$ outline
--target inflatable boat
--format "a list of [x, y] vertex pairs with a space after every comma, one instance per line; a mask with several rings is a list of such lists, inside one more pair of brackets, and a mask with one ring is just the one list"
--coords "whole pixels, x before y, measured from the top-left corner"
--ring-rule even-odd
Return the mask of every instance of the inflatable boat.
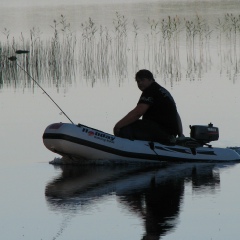
[[209, 142], [218, 140], [219, 135], [217, 126], [216, 128], [211, 124], [204, 126], [198, 125], [190, 126], [191, 130], [190, 137], [177, 138], [175, 142], [163, 143], [138, 140], [124, 139], [81, 124], [76, 125], [69, 123], [53, 123], [46, 128], [43, 135], [43, 142], [47, 149], [79, 164], [93, 161], [94, 162], [98, 162], [102, 160], [127, 162], [170, 162], [219, 162], [240, 161], [240, 155], [234, 149], [213, 147]]

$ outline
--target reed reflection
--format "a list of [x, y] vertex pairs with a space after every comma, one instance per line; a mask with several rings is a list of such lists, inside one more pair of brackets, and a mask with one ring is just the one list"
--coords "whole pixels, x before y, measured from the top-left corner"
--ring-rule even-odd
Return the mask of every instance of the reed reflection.
[[93, 206], [105, 196], [115, 193], [118, 198], [118, 201], [134, 215], [140, 218], [144, 223], [145, 229], [145, 233], [142, 239], [158, 239], [174, 230], [177, 226], [183, 200], [185, 184], [190, 181], [193, 185], [193, 189], [203, 194], [215, 192], [213, 190], [219, 188], [220, 184], [219, 174], [214, 164], [197, 164], [186, 163], [182, 164], [173, 164], [159, 167], [133, 166], [81, 166], [80, 168], [75, 166], [61, 166], [62, 174], [47, 185], [45, 193], [47, 203], [52, 211], [63, 212], [73, 212], [75, 216], [78, 211], [87, 211], [88, 207]]
[[0, 59], [1, 67], [0, 71], [1, 81], [0, 87], [3, 88], [10, 85], [14, 87], [30, 87], [32, 83], [27, 78], [13, 63], [9, 63], [5, 57], [13, 54], [16, 49], [25, 49], [30, 51], [29, 56], [19, 59], [22, 66], [37, 80], [41, 83], [46, 82], [56, 87], [71, 84], [75, 81], [86, 81], [94, 85], [96, 81], [109, 81], [113, 78], [122, 81], [141, 67], [150, 69], [172, 83], [181, 80], [183, 76], [190, 80], [200, 79], [214, 67], [219, 70], [218, 74], [226, 74], [231, 80], [235, 81], [239, 72], [239, 60], [238, 56], [240, 37], [240, 15], [227, 14], [212, 21], [200, 16], [180, 18], [179, 16], [171, 16], [161, 19], [154, 19], [148, 18], [147, 22], [148, 28], [144, 29], [139, 26], [136, 20], [127, 19], [123, 14], [117, 12], [111, 28], [97, 24], [91, 17], [81, 25], [79, 29], [73, 29], [66, 16], [62, 15], [50, 25], [53, 35], [47, 39], [39, 28], [30, 28], [30, 35], [17, 38], [11, 35], [10, 29], [4, 28], [1, 35], [6, 39], [0, 41]]

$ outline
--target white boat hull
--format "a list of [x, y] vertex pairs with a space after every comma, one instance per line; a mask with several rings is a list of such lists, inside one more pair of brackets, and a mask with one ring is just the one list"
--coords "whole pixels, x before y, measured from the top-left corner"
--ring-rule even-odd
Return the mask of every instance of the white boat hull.
[[92, 160], [97, 161], [101, 160], [120, 161], [136, 161], [153, 162], [166, 161], [203, 162], [208, 161], [212, 162], [233, 161], [240, 161], [240, 155], [232, 149], [228, 148], [218, 148], [205, 146], [194, 149], [177, 145], [172, 146], [168, 145], [164, 145], [156, 142], [152, 143], [145, 141], [124, 139], [83, 125], [77, 125], [66, 123], [56, 123], [48, 126], [43, 135], [43, 141], [45, 146], [51, 151], [59, 154], [64, 157], [72, 158], [79, 162]]

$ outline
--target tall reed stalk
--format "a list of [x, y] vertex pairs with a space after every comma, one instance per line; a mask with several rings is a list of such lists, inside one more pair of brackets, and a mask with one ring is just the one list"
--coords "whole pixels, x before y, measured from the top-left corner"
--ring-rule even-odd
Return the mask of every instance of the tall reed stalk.
[[226, 71], [236, 78], [240, 72], [239, 68], [240, 62], [239, 56], [240, 48], [240, 15], [226, 14], [221, 18], [216, 19], [216, 24], [212, 25], [200, 16], [181, 19], [177, 16], [169, 16], [163, 19], [152, 19], [148, 18], [147, 23], [150, 28], [142, 30], [135, 19], [130, 25], [128, 19], [123, 15], [117, 12], [111, 28], [96, 24], [92, 18], [81, 24], [81, 28], [76, 31], [72, 30], [71, 26], [66, 17], [62, 15], [51, 23], [52, 37], [44, 39], [41, 30], [37, 27], [30, 29], [29, 37], [22, 34], [18, 37], [12, 36], [9, 29], [5, 28], [1, 31], [1, 35], [5, 39], [0, 41], [0, 87], [11, 85], [12, 86], [34, 87], [34, 83], [12, 62], [8, 61], [8, 57], [14, 55], [17, 49], [25, 49], [30, 51], [28, 55], [18, 56], [18, 60], [24, 68], [39, 82], [54, 86], [58, 89], [76, 80], [80, 73], [80, 79], [84, 79], [94, 85], [97, 80], [108, 82], [111, 78], [118, 78], [120, 82], [127, 77], [129, 70], [134, 73], [141, 68], [147, 68], [171, 83], [181, 80], [183, 73], [191, 80], [202, 77], [205, 72], [209, 71], [213, 63], [211, 58], [212, 46], [216, 46], [219, 55], [220, 71]]
[[116, 14], [116, 19], [113, 20], [114, 30], [114, 35], [115, 33], [113, 40], [114, 40], [113, 45], [112, 57], [111, 58], [113, 62], [113, 70], [116, 76], [121, 76], [121, 78], [125, 78], [127, 76], [128, 66], [128, 59], [127, 55], [128, 47], [127, 26], [127, 20], [124, 15], [120, 15], [117, 11]]

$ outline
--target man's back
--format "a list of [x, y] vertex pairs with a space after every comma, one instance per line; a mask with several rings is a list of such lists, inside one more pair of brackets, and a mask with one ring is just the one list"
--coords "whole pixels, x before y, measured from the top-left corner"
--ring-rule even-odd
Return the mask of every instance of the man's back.
[[142, 103], [149, 104], [150, 106], [146, 113], [143, 115], [143, 119], [145, 119], [153, 121], [157, 123], [161, 126], [165, 128], [172, 134], [175, 135], [177, 134], [177, 122], [176, 118], [177, 112], [176, 105], [174, 100], [170, 93], [164, 88], [154, 81], [148, 88], [144, 90], [140, 98], [138, 103]]

